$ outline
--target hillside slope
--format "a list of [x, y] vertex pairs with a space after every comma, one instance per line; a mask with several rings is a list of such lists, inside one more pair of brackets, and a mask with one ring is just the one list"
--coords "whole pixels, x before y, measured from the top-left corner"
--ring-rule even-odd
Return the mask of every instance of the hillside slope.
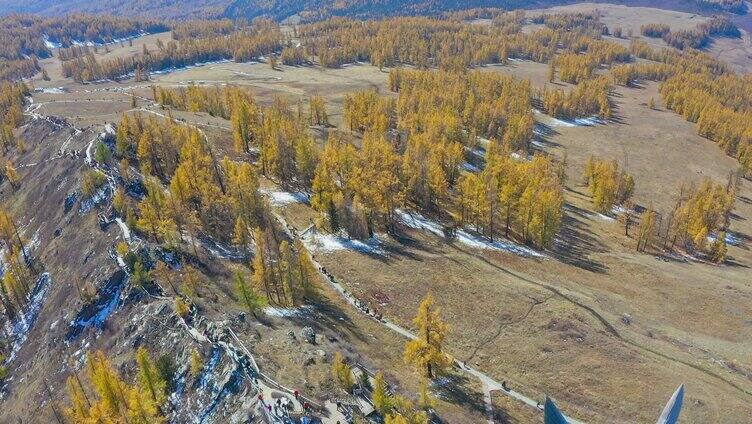
[[[325, 0], [209, 0], [205, 1], [191, 0], [104, 0], [100, 1], [84, 0], [9, 0], [0, 5], [0, 15], [14, 13], [34, 13], [48, 15], [60, 15], [73, 12], [108, 13], [123, 16], [144, 16], [173, 18], [177, 19], [226, 17], [230, 18], [268, 16], [281, 20], [297, 14], [307, 21], [329, 16], [370, 17], [397, 15], [434, 14], [446, 11], [488, 7], [496, 7], [511, 10], [521, 8], [539, 8], [553, 5], [576, 3], [575, 1], [559, 0], [401, 0], [347, 0], [343, 1]], [[636, 6], [646, 6], [691, 12], [704, 12], [711, 13], [721, 11], [743, 14], [747, 11], [745, 3], [740, 1], [700, 0], [667, 0], [658, 5], [644, 0], [620, 0], [608, 2]]]
[[82, 0], [10, 0], [0, 3], [0, 14], [21, 13], [29, 13], [53, 16], [76, 12], [111, 14], [121, 16], [145, 16], [183, 19], [192, 18], [213, 18], [221, 15], [232, 0], [207, 0], [203, 1], [195, 0], [182, 1], [178, 0], [104, 0], [100, 1]]

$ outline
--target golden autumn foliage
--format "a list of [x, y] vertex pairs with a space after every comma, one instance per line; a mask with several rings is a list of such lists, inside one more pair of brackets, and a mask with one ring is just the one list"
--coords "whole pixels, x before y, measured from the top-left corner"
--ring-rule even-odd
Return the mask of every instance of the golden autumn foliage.
[[22, 239], [16, 222], [12, 215], [5, 208], [0, 208], [0, 241], [4, 248], [3, 258], [4, 268], [3, 278], [0, 282], [0, 304], [5, 315], [10, 319], [14, 318], [18, 312], [24, 309], [28, 303], [30, 292], [34, 285], [37, 272], [34, 267], [33, 262], [26, 249], [26, 241]]
[[503, 230], [505, 237], [515, 236], [525, 243], [529, 243], [543, 248], [548, 247], [561, 226], [563, 199], [563, 186], [557, 164], [547, 157], [536, 155], [530, 162], [511, 159], [507, 152], [498, 152], [495, 148], [489, 150], [486, 155], [487, 160], [485, 169], [477, 174], [469, 174], [463, 177], [459, 184], [459, 194], [457, 202], [461, 224], [473, 224], [476, 230], [491, 238]]
[[139, 382], [133, 386], [125, 383], [102, 351], [88, 355], [86, 379], [85, 383], [76, 373], [68, 378], [67, 385], [71, 404], [66, 410], [68, 418], [74, 423], [103, 423], [141, 424], [164, 423], [165, 419], [160, 408], [161, 404], [166, 398], [165, 383], [159, 376], [153, 363], [145, 351], [139, 350], [137, 357], [139, 368]]
[[340, 352], [335, 352], [332, 364], [332, 374], [335, 380], [338, 384], [340, 388], [347, 392], [351, 390], [354, 384], [353, 374], [350, 366], [345, 362], [344, 358]]
[[[733, 207], [735, 195], [733, 187], [726, 187], [709, 179], [704, 179], [698, 187], [682, 188], [674, 210], [670, 217], [671, 248], [679, 243], [685, 248], [703, 251], [707, 250], [707, 240], [709, 236], [715, 236], [715, 241], [719, 238], [717, 233], [723, 232], [727, 225], [730, 213]], [[721, 245], [717, 245], [715, 254], [719, 258], [726, 255], [720, 255]]]
[[388, 388], [382, 372], [377, 372], [374, 379], [372, 397], [372, 401], [375, 409], [382, 415], [386, 415], [391, 411], [393, 404], [392, 399], [387, 390]]
[[749, 77], [730, 74], [715, 76], [707, 74], [685, 72], [675, 74], [661, 85], [661, 93], [666, 107], [682, 115], [686, 120], [697, 123], [698, 134], [714, 141], [728, 154], [737, 158], [744, 170], [748, 173], [752, 170], [752, 87]]
[[[237, 162], [229, 159], [219, 160], [205, 135], [196, 129], [179, 125], [168, 119], [163, 122], [153, 118], [145, 120], [138, 114], [124, 116], [117, 130], [116, 154], [126, 161], [139, 165], [144, 175], [143, 180], [146, 195], [135, 210], [138, 229], [158, 241], [175, 245], [186, 241], [192, 245], [195, 255], [198, 232], [206, 232], [222, 239], [231, 240], [235, 222], [240, 218], [249, 226], [265, 225], [265, 208], [258, 192], [258, 178], [254, 167], [249, 162]], [[163, 190], [163, 184], [170, 186], [168, 191]]]
[[543, 103], [543, 110], [552, 117], [570, 119], [582, 117], [588, 117], [596, 115], [603, 119], [610, 119], [612, 114], [611, 105], [608, 96], [611, 87], [607, 77], [602, 76], [597, 78], [586, 80], [582, 82], [572, 89], [568, 94], [559, 89], [551, 89], [545, 88], [539, 92], [538, 96]]
[[632, 176], [619, 168], [615, 160], [607, 161], [590, 155], [587, 161], [584, 172], [584, 178], [594, 205], [597, 211], [604, 213], [610, 213], [614, 205], [621, 205], [632, 196], [634, 189], [634, 180]]
[[62, 71], [64, 76], [72, 78], [79, 83], [104, 79], [117, 80], [123, 78], [132, 73], [141, 75], [142, 80], [148, 79], [148, 73], [171, 68], [178, 68], [202, 62], [230, 59], [239, 62], [246, 62], [277, 51], [282, 47], [282, 34], [277, 24], [264, 18], [254, 22], [252, 27], [239, 28], [229, 34], [220, 34], [206, 38], [184, 38], [177, 40], [172, 40], [157, 50], [144, 49], [143, 53], [132, 56], [111, 58], [100, 62], [91, 50], [72, 55], [68, 60], [63, 61]]
[[649, 210], [642, 214], [638, 228], [637, 243], [636, 248], [638, 252], [643, 252], [652, 245], [656, 232], [656, 220], [657, 214], [653, 211]]
[[546, 27], [528, 34], [520, 30], [525, 18], [523, 13], [489, 13], [493, 18], [492, 25], [475, 25], [456, 16], [449, 19], [425, 17], [399, 17], [365, 21], [338, 18], [334, 18], [301, 26], [298, 31], [303, 47], [313, 54], [321, 66], [335, 68], [347, 63], [359, 61], [369, 61], [378, 68], [411, 65], [424, 69], [431, 67], [457, 70], [492, 63], [506, 63], [509, 58], [529, 59], [540, 62], [546, 62], [553, 58], [559, 48], [586, 52], [594, 57], [598, 63], [609, 63], [628, 60], [628, 50], [619, 44], [597, 39], [603, 32], [604, 27], [594, 14], [551, 15], [533, 19], [537, 23], [544, 23]]
[[468, 140], [467, 134], [472, 133], [484, 137], [502, 140], [511, 146], [513, 150], [526, 149], [532, 136], [534, 122], [531, 109], [531, 90], [529, 82], [501, 74], [474, 72], [415, 71], [394, 69], [390, 74], [390, 87], [399, 94], [396, 111], [399, 128], [411, 133], [427, 133], [434, 142], [468, 143], [474, 145], [475, 140]]
[[316, 295], [316, 280], [317, 272], [306, 248], [299, 241], [292, 246], [285, 240], [278, 242], [269, 231], [256, 228], [253, 232], [253, 237], [255, 248], [254, 256], [251, 265], [253, 270], [252, 285], [247, 284], [245, 278], [242, 274], [237, 274], [235, 282], [237, 295], [244, 307], [252, 313], [267, 303], [285, 307], [300, 305], [305, 299]]
[[410, 341], [405, 345], [404, 356], [405, 362], [414, 365], [418, 372], [428, 378], [434, 378], [437, 374], [441, 374], [445, 369], [451, 365], [451, 359], [443, 350], [444, 342], [450, 327], [442, 320], [440, 308], [435, 303], [433, 295], [429, 293], [420, 304], [418, 313], [413, 322], [418, 329], [416, 339]]

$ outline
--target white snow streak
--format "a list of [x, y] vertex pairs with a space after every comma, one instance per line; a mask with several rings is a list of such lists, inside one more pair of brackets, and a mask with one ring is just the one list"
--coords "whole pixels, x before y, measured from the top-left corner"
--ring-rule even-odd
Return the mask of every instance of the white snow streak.
[[51, 286], [51, 279], [49, 273], [43, 273], [38, 279], [31, 297], [25, 311], [21, 312], [17, 319], [9, 329], [8, 333], [13, 335], [14, 340], [6, 364], [10, 363], [15, 359], [16, 355], [28, 337], [28, 333], [36, 320], [41, 309], [45, 298], [48, 291]]
[[364, 241], [348, 239], [339, 235], [318, 233], [319, 232], [313, 232], [305, 235], [302, 239], [305, 245], [310, 251], [323, 252], [327, 252], [345, 250], [351, 250], [369, 254], [384, 255], [385, 253], [380, 247], [381, 242], [375, 234], [371, 239]]
[[[460, 229], [455, 232], [455, 240], [471, 248], [486, 250], [498, 250], [507, 252], [526, 257], [545, 257], [545, 255], [530, 248], [507, 240], [501, 240], [491, 241], [479, 236], [471, 234], [464, 230]], [[444, 237], [444, 227], [439, 223], [424, 217], [420, 213], [397, 210], [397, 214], [401, 217], [402, 221], [410, 228], [426, 230], [440, 237]]]
[[266, 195], [270, 198], [270, 203], [274, 206], [281, 206], [293, 203], [308, 203], [309, 199], [307, 194], [300, 192], [272, 191], [259, 190], [261, 193]]

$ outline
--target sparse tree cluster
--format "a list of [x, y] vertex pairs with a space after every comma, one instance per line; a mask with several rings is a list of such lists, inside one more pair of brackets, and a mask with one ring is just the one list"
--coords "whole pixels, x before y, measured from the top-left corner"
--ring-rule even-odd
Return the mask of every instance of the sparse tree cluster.
[[563, 203], [563, 183], [560, 178], [559, 165], [544, 156], [536, 155], [532, 161], [518, 161], [511, 158], [508, 153], [490, 149], [486, 155], [486, 167], [480, 174], [466, 174], [460, 179], [458, 204], [461, 224], [473, 224], [476, 230], [493, 239], [497, 233], [503, 233], [506, 238], [516, 237], [523, 242], [545, 248], [550, 246], [561, 225]]
[[[735, 198], [735, 190], [733, 185], [725, 186], [715, 183], [709, 179], [705, 179], [699, 186], [686, 188], [682, 187], [675, 206], [668, 218], [667, 225], [666, 240], [669, 248], [679, 247], [689, 250], [697, 250], [709, 253], [713, 260], [721, 262], [725, 257], [725, 231], [728, 225]], [[715, 241], [710, 247], [707, 243], [710, 236]]]
[[236, 277], [236, 288], [242, 304], [251, 312], [255, 311], [259, 306], [266, 302], [285, 307], [300, 305], [305, 299], [313, 296], [316, 292], [315, 283], [316, 271], [308, 252], [301, 242], [297, 241], [293, 248], [287, 240], [276, 241], [270, 232], [255, 228], [252, 232], [252, 239], [255, 247], [252, 265], [253, 272], [252, 281], [252, 287], [247, 285], [242, 275]]
[[327, 216], [330, 229], [335, 230], [344, 229], [351, 235], [358, 238], [366, 238], [372, 235], [375, 226], [379, 224], [389, 226], [394, 222], [394, 211], [404, 200], [404, 187], [399, 177], [402, 161], [390, 143], [381, 134], [369, 133], [364, 136], [363, 147], [357, 150], [347, 138], [334, 135], [330, 136], [322, 154], [313, 179], [311, 205]]
[[571, 90], [568, 94], [562, 90], [545, 88], [537, 95], [543, 103], [543, 110], [548, 114], [554, 117], [569, 119], [596, 115], [603, 119], [610, 119], [612, 115], [612, 109], [608, 96], [611, 86], [608, 77], [602, 76], [597, 78], [583, 81]]
[[632, 176], [619, 168], [615, 160], [609, 161], [590, 156], [587, 161], [584, 172], [584, 179], [588, 187], [588, 191], [592, 199], [595, 209], [603, 213], [610, 213], [615, 205], [620, 205], [630, 199], [634, 190], [634, 180]]
[[21, 83], [17, 84], [4, 82], [0, 84], [0, 123], [4, 126], [9, 127], [13, 129], [19, 126], [23, 120], [23, 106], [25, 102], [25, 97], [29, 95], [29, 89], [25, 84]]
[[641, 25], [640, 30], [641, 34], [647, 37], [656, 38], [660, 38], [667, 34], [671, 31], [669, 25], [660, 23], [650, 23], [648, 24]]
[[695, 29], [667, 32], [662, 35], [662, 39], [669, 45], [678, 49], [692, 48], [697, 49], [704, 47], [709, 43], [710, 37], [717, 36], [721, 36], [738, 38], [742, 35], [739, 30], [727, 17], [721, 16], [715, 16], [708, 21], [700, 24]]
[[63, 48], [68, 48], [76, 44], [89, 43], [98, 45], [110, 43], [119, 38], [124, 38], [145, 33], [161, 32], [167, 30], [167, 26], [154, 21], [125, 19], [112, 16], [73, 14], [64, 17], [46, 18], [30, 15], [10, 15], [0, 19], [0, 80], [15, 80], [33, 76], [40, 69], [36, 58], [46, 58], [52, 55], [49, 43], [56, 44]]
[[[248, 163], [216, 158], [205, 136], [196, 129], [178, 125], [169, 120], [161, 122], [153, 118], [146, 120], [137, 114], [124, 116], [117, 129], [116, 157], [126, 162], [120, 166], [127, 172], [131, 163], [137, 165], [145, 176], [143, 182], [146, 194], [136, 207], [123, 202], [126, 217], [137, 224], [138, 228], [158, 241], [164, 241], [174, 244], [187, 238], [195, 250], [195, 242], [202, 232], [229, 241], [236, 220], [241, 217], [248, 226], [265, 226], [264, 207], [258, 192], [258, 179], [254, 168]], [[161, 183], [169, 184], [169, 191], [164, 191]]]
[[283, 48], [280, 54], [280, 58], [281, 62], [285, 65], [292, 66], [297, 66], [305, 64], [310, 61], [309, 60], [305, 51], [302, 47], [292, 47], [288, 46]]
[[193, 20], [176, 23], [172, 28], [171, 35], [174, 40], [178, 40], [204, 38], [212, 38], [229, 35], [237, 29], [236, 23], [228, 19], [218, 19], [216, 20]]
[[618, 84], [627, 85], [634, 81], [641, 79], [661, 81], [660, 92], [665, 106], [683, 116], [686, 120], [697, 123], [698, 133], [716, 142], [729, 155], [737, 158], [744, 172], [748, 175], [752, 169], [752, 144], [749, 134], [752, 130], [749, 123], [752, 110], [752, 93], [747, 77], [737, 75], [724, 63], [705, 53], [694, 50], [679, 52], [671, 49], [653, 50], [643, 42], [633, 40], [630, 49], [635, 56], [653, 61], [649, 63], [632, 64], [612, 70], [612, 79]]
[[344, 119], [351, 131], [366, 132], [374, 132], [380, 134], [384, 133], [394, 125], [394, 115], [395, 103], [393, 99], [380, 97], [375, 91], [366, 90], [346, 95], [344, 101], [344, 109], [343, 111]]
[[132, 385], [125, 382], [102, 351], [88, 355], [86, 375], [83, 379], [74, 370], [74, 375], [69, 377], [67, 382], [68, 392], [71, 402], [66, 411], [69, 420], [78, 423], [101, 422], [129, 424], [142, 423], [162, 423], [166, 421], [162, 407], [166, 400], [168, 383], [147, 351], [142, 346], [135, 355], [138, 368], [138, 381]]
[[319, 95], [315, 95], [310, 98], [309, 105], [309, 121], [310, 125], [319, 126], [330, 126], [329, 119], [324, 98]]
[[116, 80], [134, 73], [148, 74], [150, 72], [182, 67], [202, 62], [231, 59], [237, 62], [246, 62], [277, 51], [281, 48], [282, 35], [277, 24], [261, 19], [251, 28], [236, 31], [229, 35], [210, 38], [184, 39], [163, 44], [155, 51], [144, 49], [143, 53], [130, 57], [119, 57], [100, 62], [90, 53], [63, 63], [63, 74], [79, 82], [84, 82], [105, 79]]
[[39, 64], [35, 56], [29, 59], [13, 60], [4, 60], [0, 58], [0, 81], [15, 81], [33, 76], [39, 69]]
[[475, 144], [474, 135], [502, 141], [510, 146], [512, 150], [527, 150], [532, 135], [534, 122], [531, 110], [531, 89], [528, 81], [514, 79], [510, 76], [477, 72], [461, 73], [438, 71], [421, 71], [393, 70], [390, 74], [390, 88], [399, 93], [396, 112], [398, 121], [398, 128], [409, 133], [426, 133], [434, 142]]
[[359, 61], [369, 61], [377, 67], [391, 67], [401, 64], [408, 64], [424, 68], [432, 66], [456, 70], [489, 63], [506, 63], [510, 57], [527, 59], [543, 62], [553, 59], [559, 47], [578, 52], [589, 52], [601, 63], [628, 59], [628, 51], [618, 44], [595, 39], [606, 29], [592, 14], [568, 15], [558, 15], [542, 18], [540, 23], [546, 22], [548, 27], [529, 34], [520, 31], [520, 25], [524, 20], [524, 15], [497, 15], [492, 26], [473, 25], [459, 19], [442, 19], [422, 17], [391, 18], [364, 22], [339, 18], [314, 23], [300, 27], [298, 32], [306, 49], [323, 67], [338, 67], [344, 64]]
[[559, 72], [559, 78], [563, 81], [575, 84], [590, 78], [598, 64], [591, 55], [569, 54], [564, 54], [559, 56], [554, 60], [553, 64]]
[[[24, 119], [23, 112], [23, 107], [25, 102], [25, 98], [29, 95], [29, 91], [25, 84], [21, 83], [17, 84], [4, 82], [0, 84], [0, 156], [4, 157], [14, 148], [22, 154], [25, 148], [23, 139], [15, 135], [13, 130], [21, 125]], [[0, 171], [3, 175], [0, 182], [7, 177], [12, 181], [13, 174], [15, 170], [10, 170], [6, 164], [4, 171]], [[13, 168], [11, 163], [9, 168]]]
[[271, 107], [258, 106], [247, 91], [235, 87], [209, 89], [191, 86], [186, 90], [154, 89], [160, 103], [183, 110], [208, 112], [213, 115], [222, 117], [231, 121], [235, 151], [244, 155], [255, 151], [259, 151], [259, 163], [262, 174], [277, 177], [283, 185], [298, 186], [307, 190], [311, 186], [318, 155], [312, 136], [308, 132], [308, 124], [322, 124], [328, 121], [324, 101], [319, 97], [314, 96], [309, 104], [310, 119], [304, 118], [301, 104], [296, 114], [283, 99], [277, 98]]
[[3, 258], [4, 270], [0, 287], [0, 306], [8, 319], [12, 319], [27, 306], [31, 291], [34, 287], [36, 276], [38, 271], [34, 268], [33, 261], [28, 252], [26, 242], [20, 235], [18, 226], [12, 215], [6, 209], [0, 209], [0, 241], [4, 247]]
[[214, 116], [226, 119], [230, 119], [233, 113], [243, 106], [243, 103], [251, 103], [252, 99], [251, 94], [246, 90], [234, 87], [229, 87], [223, 88], [218, 86], [211, 88], [203, 87], [191, 84], [186, 88], [181, 87], [176, 89], [172, 89], [161, 87], [153, 87], [153, 91], [155, 95], [155, 101], [165, 106], [170, 106], [176, 109], [193, 112], [204, 112]]
[[731, 74], [719, 76], [687, 72], [677, 74], [667, 80], [661, 87], [661, 93], [666, 107], [680, 114], [689, 121], [697, 123], [697, 130], [699, 134], [716, 142], [728, 154], [737, 158], [744, 170], [748, 173], [752, 171], [752, 139], [750, 135], [752, 128], [752, 90], [746, 78]]

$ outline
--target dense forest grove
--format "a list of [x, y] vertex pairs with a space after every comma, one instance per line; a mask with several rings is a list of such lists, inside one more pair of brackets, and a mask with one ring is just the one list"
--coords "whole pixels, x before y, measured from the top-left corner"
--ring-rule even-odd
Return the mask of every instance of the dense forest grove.
[[82, 44], [101, 45], [143, 34], [167, 31], [168, 26], [154, 21], [132, 20], [107, 16], [83, 15], [71, 15], [60, 18], [42, 18], [31, 15], [12, 15], [0, 19], [0, 80], [13, 80], [30, 77], [39, 71], [38, 59], [50, 57], [54, 47], [69, 47]]
[[[429, 0], [206, 0], [104, 0], [96, 2], [89, 2], [78, 0], [6, 0], [0, 7], [0, 14], [7, 14], [15, 12], [30, 13], [42, 13], [46, 15], [62, 15], [76, 12], [83, 13], [110, 13], [118, 16], [139, 17], [155, 17], [173, 19], [227, 18], [234, 19], [242, 18], [251, 19], [262, 16], [280, 20], [295, 16], [306, 22], [325, 19], [334, 16], [361, 18], [373, 18], [398, 15], [439, 15], [452, 11], [482, 7], [495, 7], [510, 10], [533, 6], [544, 7], [544, 2], [533, 4], [525, 0], [469, 0], [461, 1]], [[747, 12], [746, 2], [740, 0], [692, 0], [686, 2], [689, 9], [711, 12], [727, 12], [741, 15]], [[558, 2], [549, 2], [552, 6]]]
[[[122, 117], [113, 151], [102, 158], [120, 166], [127, 181], [131, 164], [142, 171], [147, 197], [134, 203], [118, 192], [118, 209], [125, 218], [157, 242], [178, 243], [187, 230], [190, 241], [204, 232], [224, 241], [259, 239], [269, 221], [257, 191], [257, 173], [310, 193], [312, 206], [322, 213], [323, 223], [330, 231], [345, 230], [352, 238], [370, 238], [378, 228], [392, 228], [401, 210], [409, 203], [456, 226], [470, 228], [492, 239], [501, 235], [542, 248], [550, 247], [561, 223], [565, 161], [537, 153], [528, 160], [513, 159], [529, 155], [534, 126], [533, 108], [560, 119], [594, 117], [607, 120], [613, 116], [609, 96], [614, 85], [631, 85], [643, 80], [661, 81], [660, 92], [667, 107], [696, 124], [698, 133], [716, 142], [728, 154], [737, 158], [745, 173], [752, 171], [752, 94], [749, 77], [737, 75], [720, 62], [696, 49], [710, 36], [738, 36], [738, 30], [726, 19], [718, 16], [679, 35], [658, 24], [642, 26], [643, 35], [663, 38], [675, 48], [653, 49], [634, 39], [628, 47], [602, 37], [610, 32], [595, 14], [539, 15], [529, 20], [524, 13], [482, 9], [454, 13], [441, 18], [403, 17], [364, 21], [336, 18], [299, 26], [285, 34], [274, 21], [189, 21], [173, 24], [172, 41], [129, 57], [100, 60], [94, 55], [97, 44], [132, 35], [165, 30], [160, 23], [83, 15], [51, 20], [13, 15], [2, 22], [14, 42], [4, 44], [6, 61], [30, 61], [50, 55], [49, 42], [59, 43], [64, 76], [81, 83], [129, 78], [148, 82], [150, 72], [219, 60], [246, 62], [265, 58], [289, 65], [333, 67], [364, 61], [389, 71], [390, 96], [364, 90], [346, 96], [343, 115], [350, 132], [330, 132], [329, 139], [319, 143], [310, 135], [309, 126], [328, 126], [326, 106], [321, 98], [311, 98], [308, 107], [289, 104], [281, 97], [271, 106], [259, 106], [250, 92], [234, 87], [171, 89], [153, 87], [153, 98], [165, 107], [210, 114], [231, 120], [236, 150], [234, 159], [218, 158], [208, 138], [198, 131], [133, 112]], [[609, 165], [595, 162], [587, 178], [597, 209], [607, 212], [628, 200], [635, 182]], [[553, 77], [576, 85], [569, 92], [553, 87], [533, 89], [528, 81], [472, 70], [486, 65], [514, 60], [529, 60], [548, 64]], [[11, 132], [22, 121], [23, 85], [5, 84], [4, 88], [3, 151], [18, 145]], [[485, 151], [484, 166], [480, 173], [464, 172], [467, 154]], [[691, 231], [711, 233], [724, 225], [717, 216]], [[105, 181], [94, 173], [84, 180], [90, 195]], [[700, 241], [682, 226], [675, 228], [676, 238]], [[519, 30], [528, 20], [543, 26], [531, 33]], [[489, 18], [492, 25], [472, 25], [467, 19]], [[14, 175], [11, 163], [4, 174]], [[170, 186], [168, 194], [158, 187]]]

